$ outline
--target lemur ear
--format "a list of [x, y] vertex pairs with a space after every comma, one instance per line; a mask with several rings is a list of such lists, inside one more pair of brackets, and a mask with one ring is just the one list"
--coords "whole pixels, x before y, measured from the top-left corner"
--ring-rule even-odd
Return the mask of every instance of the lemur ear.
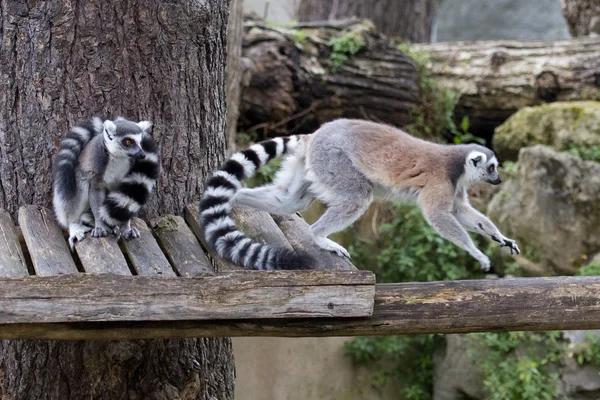
[[141, 121], [136, 124], [142, 129], [142, 130], [149, 133], [149, 131], [152, 126], [153, 125], [151, 121]]
[[116, 126], [112, 121], [108, 120], [105, 120], [103, 124], [104, 129], [104, 133], [107, 139], [109, 140], [113, 140], [113, 139], [116, 134]]
[[471, 160], [473, 164], [473, 166], [477, 167], [476, 166], [482, 161], [482, 156], [477, 156], [471, 159]]

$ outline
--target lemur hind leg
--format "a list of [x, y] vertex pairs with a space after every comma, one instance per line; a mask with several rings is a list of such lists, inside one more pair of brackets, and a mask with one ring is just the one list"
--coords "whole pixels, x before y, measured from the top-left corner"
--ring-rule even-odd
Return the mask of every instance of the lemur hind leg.
[[131, 226], [131, 220], [128, 220], [121, 228], [122, 231], [121, 236], [126, 240], [127, 240], [140, 237], [140, 231], [136, 228]]
[[293, 156], [290, 156], [285, 159], [272, 184], [256, 188], [249, 189], [245, 188], [238, 191], [234, 198], [234, 203], [236, 204], [249, 206], [266, 212], [280, 214], [290, 214], [305, 210], [312, 202], [315, 198], [308, 191], [309, 183], [305, 181], [304, 161]]
[[317, 197], [327, 205], [327, 210], [310, 228], [315, 243], [322, 249], [335, 252], [340, 256], [350, 258], [349, 254], [344, 247], [327, 238], [331, 234], [342, 230], [354, 222], [367, 210], [373, 199], [372, 186], [365, 176], [354, 167], [351, 161], [342, 151], [335, 149], [324, 154], [317, 154], [311, 160], [311, 171], [308, 175], [308, 179], [312, 181], [310, 191], [315, 193]]

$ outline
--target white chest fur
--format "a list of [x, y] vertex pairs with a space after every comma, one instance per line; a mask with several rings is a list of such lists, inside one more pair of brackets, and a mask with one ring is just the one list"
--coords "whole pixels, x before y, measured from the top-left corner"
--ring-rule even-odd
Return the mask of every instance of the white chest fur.
[[103, 180], [109, 190], [113, 189], [120, 183], [130, 170], [131, 164], [131, 159], [127, 157], [110, 157], [104, 174], [103, 176]]

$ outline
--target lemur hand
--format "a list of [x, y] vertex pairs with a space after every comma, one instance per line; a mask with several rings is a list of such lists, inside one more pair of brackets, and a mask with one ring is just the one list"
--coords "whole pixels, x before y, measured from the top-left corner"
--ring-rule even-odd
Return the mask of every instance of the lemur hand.
[[483, 255], [482, 257], [478, 258], [479, 263], [480, 261], [482, 271], [487, 272], [490, 270], [491, 266], [491, 264], [489, 259], [487, 256]]
[[511, 255], [515, 252], [517, 253], [515, 254], [520, 254], [520, 250], [515, 240], [510, 239], [502, 236], [501, 238], [497, 238], [496, 236], [492, 236], [492, 239], [497, 242], [500, 243], [500, 247], [502, 247], [506, 246], [510, 249]]
[[516, 243], [516, 241], [508, 238], [503, 238], [503, 243], [500, 244], [501, 247], [507, 246], [510, 250], [512, 256], [513, 252], [516, 252], [516, 254], [520, 254], [520, 250]]

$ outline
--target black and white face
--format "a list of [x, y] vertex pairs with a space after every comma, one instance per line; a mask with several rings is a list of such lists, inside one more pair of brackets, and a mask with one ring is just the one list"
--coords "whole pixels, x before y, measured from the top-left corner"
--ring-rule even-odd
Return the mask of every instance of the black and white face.
[[108, 120], [104, 122], [104, 137], [106, 146], [111, 155], [118, 157], [127, 157], [135, 159], [144, 159], [146, 154], [141, 145], [143, 137], [144, 131], [152, 125], [148, 121], [142, 121], [136, 124], [130, 121], [122, 120], [118, 120], [114, 122]]
[[495, 156], [489, 158], [485, 153], [477, 151], [473, 151], [468, 154], [465, 171], [465, 177], [468, 182], [484, 182], [496, 185], [500, 184], [502, 181], [497, 170], [498, 162]]

